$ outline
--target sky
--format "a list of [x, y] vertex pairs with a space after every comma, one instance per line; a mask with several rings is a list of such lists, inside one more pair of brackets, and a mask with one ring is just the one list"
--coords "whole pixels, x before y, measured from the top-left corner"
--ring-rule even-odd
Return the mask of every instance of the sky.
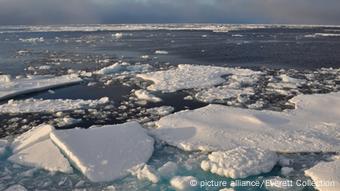
[[331, 24], [340, 25], [340, 0], [0, 0], [0, 25], [13, 25], [24, 24], [28, 25], [45, 24], [78, 24], [82, 23], [86, 24], [115, 23], [229, 23], [298, 24], [322, 24], [326, 25]]

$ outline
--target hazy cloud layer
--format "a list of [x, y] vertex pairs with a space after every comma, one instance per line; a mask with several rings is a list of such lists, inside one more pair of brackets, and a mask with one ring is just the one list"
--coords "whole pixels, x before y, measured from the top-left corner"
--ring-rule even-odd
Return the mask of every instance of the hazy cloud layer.
[[340, 24], [340, 0], [236, 0], [0, 0], [0, 25], [9, 24], [57, 24], [80, 23], [161, 23], [184, 22], [204, 22], [227, 23], [280, 23], [303, 24]]

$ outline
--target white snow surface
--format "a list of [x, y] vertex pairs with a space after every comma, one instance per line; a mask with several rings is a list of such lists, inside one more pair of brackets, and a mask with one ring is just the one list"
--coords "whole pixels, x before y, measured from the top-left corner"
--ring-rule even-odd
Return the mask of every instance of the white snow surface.
[[39, 91], [47, 90], [49, 89], [72, 84], [78, 83], [82, 81], [77, 75], [66, 75], [62, 76], [55, 77], [51, 76], [30, 76], [29, 78], [25, 78], [9, 80], [2, 80], [0, 84], [0, 100], [2, 99], [6, 99], [17, 96], [23, 94], [31, 93]]
[[26, 132], [15, 138], [13, 142], [11, 144], [11, 148], [14, 154], [15, 153], [16, 153], [37, 143], [41, 141], [45, 140], [49, 138], [49, 134], [54, 130], [54, 127], [50, 125], [39, 125]]
[[23, 165], [28, 166], [43, 168], [43, 169], [54, 172], [58, 171], [60, 172], [69, 173], [73, 172], [73, 170], [68, 161], [60, 151], [52, 142], [50, 139], [46, 139], [46, 140], [36, 143], [31, 146], [16, 153], [10, 157], [9, 156], [9, 161]]
[[226, 81], [222, 76], [226, 75], [230, 75], [234, 74], [240, 76], [247, 76], [259, 73], [248, 69], [221, 67], [211, 66], [195, 65], [181, 64], [176, 68], [163, 71], [160, 71], [143, 74], [139, 74], [136, 76], [145, 79], [143, 80], [148, 80], [153, 81], [153, 84], [148, 87], [149, 90], [157, 91], [170, 92], [174, 92], [178, 90], [186, 89], [199, 88], [206, 88], [214, 86], [222, 83]]
[[73, 171], [68, 161], [62, 154], [58, 148], [53, 144], [49, 138], [49, 134], [55, 129], [49, 125], [40, 125], [26, 132], [15, 139], [11, 145], [13, 155], [8, 159], [12, 162], [28, 166], [36, 167], [51, 171], [58, 171], [66, 173], [69, 173]]
[[240, 178], [245, 178], [249, 176], [256, 175], [263, 173], [266, 173], [272, 170], [272, 169], [278, 160], [277, 154], [275, 152], [261, 149], [257, 148], [238, 147], [227, 151], [219, 151], [213, 152], [208, 155], [208, 160], [203, 160], [201, 163], [201, 168], [206, 171], [222, 176], [233, 178], [235, 179]]
[[227, 150], [242, 146], [259, 148], [281, 152], [335, 151], [336, 152], [340, 150], [340, 109], [340, 92], [335, 93], [311, 95], [300, 95], [295, 97], [290, 101], [296, 103], [296, 109], [282, 112], [266, 111], [261, 111], [237, 108], [220, 105], [209, 105], [205, 107], [194, 110], [180, 112], [163, 117], [155, 124], [159, 127], [153, 131], [153, 134], [169, 144], [188, 151], [197, 150], [210, 151]]
[[162, 100], [162, 99], [154, 95], [148, 91], [147, 90], [139, 89], [141, 90], [136, 90], [134, 93], [139, 100], [143, 100], [153, 102], [161, 102]]
[[154, 140], [146, 134], [146, 132], [137, 122], [129, 122], [124, 124], [114, 125], [108, 125], [100, 127], [94, 127], [87, 129], [75, 129], [54, 131], [49, 135], [53, 141], [81, 172], [90, 180], [94, 182], [107, 181], [111, 181], [125, 176], [129, 174], [128, 170], [137, 165], [147, 162], [153, 152], [153, 148]]
[[94, 108], [100, 105], [101, 105], [105, 104], [109, 102], [109, 98], [105, 97], [102, 98], [97, 100], [86, 100], [78, 99], [74, 100], [68, 99], [53, 99], [49, 100], [37, 99], [33, 99], [19, 100], [15, 101], [13, 100], [9, 100], [7, 104], [0, 105], [0, 113], [27, 113], [50, 112], [55, 112], [72, 110], [79, 109], [85, 109]]
[[[336, 160], [329, 162], [321, 162], [316, 165], [313, 167], [305, 171], [306, 176], [310, 176], [316, 185], [316, 188], [320, 191], [338, 191], [340, 187], [340, 159], [336, 159]], [[325, 183], [326, 182], [330, 182], [333, 184], [328, 185], [323, 183]]]

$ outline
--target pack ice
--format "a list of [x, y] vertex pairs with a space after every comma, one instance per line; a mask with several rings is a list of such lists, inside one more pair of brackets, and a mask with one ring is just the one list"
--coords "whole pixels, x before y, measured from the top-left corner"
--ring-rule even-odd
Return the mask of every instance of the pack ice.
[[50, 136], [53, 141], [81, 172], [89, 179], [94, 182], [105, 181], [109, 181], [124, 177], [129, 174], [128, 170], [136, 166], [147, 162], [153, 152], [153, 148], [154, 140], [146, 134], [145, 130], [136, 122], [128, 122], [128, 123], [117, 125], [108, 125], [100, 127], [95, 127], [88, 129], [74, 129], [57, 131], [53, 131]]
[[16, 138], [13, 142], [11, 146], [13, 155], [9, 157], [9, 161], [27, 166], [38, 167], [50, 171], [58, 171], [66, 173], [69, 173], [73, 171], [68, 161], [62, 154], [58, 148], [52, 142], [49, 138], [49, 134], [53, 131], [54, 127], [47, 125], [42, 125], [36, 127]]
[[290, 100], [292, 102], [296, 104], [296, 109], [282, 112], [252, 110], [229, 107], [221, 105], [209, 105], [205, 107], [190, 111], [180, 112], [163, 117], [156, 124], [159, 128], [155, 129], [153, 133], [159, 138], [172, 145], [188, 151], [197, 150], [209, 151], [228, 150], [236, 148], [241, 146], [258, 148], [281, 152], [303, 152], [334, 151], [336, 152], [340, 150], [340, 109], [340, 92], [337, 93], [313, 95], [300, 95]]
[[306, 176], [310, 176], [315, 183], [316, 184], [316, 188], [320, 191], [335, 191], [339, 190], [340, 186], [340, 158], [338, 158], [333, 161], [329, 162], [321, 162], [319, 163], [315, 166], [305, 171]]
[[76, 99], [78, 100], [64, 99], [46, 100], [40, 99], [36, 99], [16, 100], [18, 101], [13, 100], [9, 100], [8, 103], [0, 105], [0, 113], [22, 113], [45, 112], [52, 112], [65, 111], [79, 109], [85, 109], [94, 108], [100, 105], [105, 104], [109, 102], [109, 98], [105, 97], [102, 98], [97, 100], [88, 100]]
[[146, 80], [153, 81], [154, 84], [148, 86], [148, 89], [154, 91], [170, 92], [174, 92], [178, 90], [186, 89], [199, 88], [206, 88], [214, 86], [222, 83], [226, 81], [222, 76], [227, 75], [236, 75], [240, 77], [244, 76], [244, 77], [258, 74], [261, 73], [247, 69], [233, 68], [210, 66], [180, 64], [177, 68], [163, 71], [160, 71], [143, 74], [139, 74], [136, 76]]
[[16, 79], [11, 79], [11, 77], [7, 75], [1, 75], [0, 78], [0, 100], [2, 99], [6, 99], [14, 97], [19, 95], [36, 92], [67, 85], [78, 83], [82, 81], [77, 75], [67, 75], [55, 77], [49, 76], [29, 76], [28, 78]]

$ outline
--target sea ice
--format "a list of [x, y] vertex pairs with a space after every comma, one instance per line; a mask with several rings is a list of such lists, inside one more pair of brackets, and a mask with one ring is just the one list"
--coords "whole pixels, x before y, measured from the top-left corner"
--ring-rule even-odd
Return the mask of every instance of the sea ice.
[[41, 141], [45, 140], [49, 138], [49, 134], [54, 130], [54, 127], [49, 125], [40, 125], [36, 127], [35, 127], [21, 135], [14, 139], [14, 140], [11, 144], [11, 148], [14, 154], [15, 153], [16, 153], [37, 143]]
[[142, 164], [144, 165], [139, 165], [135, 167], [130, 170], [132, 175], [136, 176], [139, 180], [147, 180], [153, 183], [157, 183], [159, 180], [160, 179], [159, 176], [155, 170], [154, 168], [149, 165]]
[[116, 63], [112, 65], [101, 69], [95, 72], [97, 74], [109, 74], [116, 73], [122, 70], [122, 67], [120, 63]]
[[272, 170], [272, 169], [277, 162], [278, 158], [275, 152], [256, 148], [239, 147], [234, 149], [226, 151], [219, 151], [213, 152], [208, 156], [208, 160], [203, 160], [201, 163], [201, 168], [206, 171], [210, 171], [212, 173], [217, 174], [221, 176], [230, 177], [235, 179], [240, 178], [245, 178], [249, 176], [256, 175], [263, 173], [266, 173]]
[[199, 182], [197, 180], [195, 177], [191, 176], [174, 176], [170, 181], [171, 186], [175, 188], [177, 190], [194, 190], [196, 185], [194, 184]]
[[6, 99], [17, 96], [23, 94], [31, 93], [39, 91], [47, 90], [49, 89], [72, 84], [78, 83], [82, 81], [77, 75], [65, 75], [63, 76], [54, 77], [48, 76], [32, 76], [28, 78], [15, 79], [7, 81], [3, 80], [0, 84], [0, 99]]
[[340, 140], [338, 139], [340, 130], [340, 122], [339, 118], [340, 114], [340, 92], [336, 93], [315, 95], [300, 95], [290, 100], [296, 104], [296, 109], [282, 112], [266, 111], [261, 111], [237, 108], [220, 105], [209, 105], [205, 107], [190, 111], [186, 111], [180, 112], [163, 117], [156, 123], [157, 129], [153, 130], [154, 135], [171, 145], [190, 151], [194, 150], [215, 151], [232, 149], [241, 146], [252, 147], [281, 152], [335, 151], [339, 151], [340, 147]]
[[206, 88], [214, 86], [222, 83], [226, 81], [222, 76], [227, 75], [235, 74], [241, 76], [247, 76], [259, 73], [248, 69], [231, 68], [211, 66], [193, 65], [187, 65], [178, 65], [177, 69], [172, 69], [164, 71], [160, 71], [143, 74], [139, 74], [136, 76], [145, 80], [149, 80], [155, 82], [147, 88], [150, 90], [157, 91], [170, 92], [174, 92], [178, 90], [186, 89], [199, 88]]
[[81, 172], [89, 179], [94, 182], [114, 180], [125, 176], [129, 174], [128, 170], [137, 165], [147, 162], [151, 155], [152, 156], [154, 140], [146, 134], [146, 132], [137, 122], [128, 122], [128, 123], [116, 125], [108, 125], [100, 127], [94, 127], [87, 129], [75, 129], [54, 131], [49, 135], [53, 141]]
[[340, 187], [340, 159], [336, 159], [336, 160], [329, 162], [321, 162], [319, 163], [315, 166], [305, 171], [306, 175], [311, 177], [315, 184], [317, 189], [320, 191], [338, 191]]
[[51, 171], [58, 171], [68, 173], [72, 172], [72, 168], [71, 168], [69, 163], [62, 154], [57, 147], [53, 144], [49, 138], [49, 134], [55, 129], [49, 125], [40, 125], [26, 132], [15, 139], [11, 145], [13, 155], [9, 157], [9, 160], [16, 163], [28, 166], [36, 167]]
[[121, 62], [118, 62], [110, 66], [105, 67], [93, 73], [103, 75], [108, 75], [120, 73], [129, 73], [131, 74], [141, 72], [146, 72], [150, 70], [152, 68], [151, 65], [147, 64], [137, 64], [131, 65], [130, 63], [124, 62], [120, 63]]
[[73, 110], [80, 109], [85, 109], [94, 108], [100, 105], [106, 104], [109, 102], [109, 98], [105, 97], [102, 98], [97, 100], [85, 100], [79, 99], [75, 100], [67, 99], [56, 99], [52, 100], [34, 99], [19, 100], [15, 101], [13, 100], [9, 100], [7, 104], [4, 104], [0, 105], [0, 113], [23, 113], [46, 112], [56, 112]]
[[19, 184], [15, 184], [17, 185], [13, 185], [7, 188], [5, 191], [27, 191], [27, 189], [21, 185]]
[[149, 113], [155, 115], [164, 116], [169, 114], [174, 111], [174, 108], [171, 106], [162, 106], [160, 107], [150, 108], [146, 110]]
[[157, 169], [158, 173], [161, 177], [169, 178], [175, 175], [178, 168], [177, 164], [174, 162], [168, 161], [170, 162], [165, 163], [164, 165]]
[[58, 148], [54, 145], [50, 139], [46, 139], [46, 140], [36, 143], [29, 147], [25, 149], [21, 150], [17, 152], [9, 158], [9, 161], [23, 165], [42, 168], [49, 171], [55, 172], [57, 171], [67, 173], [71, 173], [73, 170], [70, 165], [68, 161], [63, 155]]
[[152, 102], [161, 102], [162, 100], [162, 99], [156, 96], [145, 90], [141, 89], [142, 90], [136, 90], [134, 93], [139, 100], [144, 100]]
[[156, 49], [155, 54], [168, 54], [168, 51], [161, 50], [157, 50]]

